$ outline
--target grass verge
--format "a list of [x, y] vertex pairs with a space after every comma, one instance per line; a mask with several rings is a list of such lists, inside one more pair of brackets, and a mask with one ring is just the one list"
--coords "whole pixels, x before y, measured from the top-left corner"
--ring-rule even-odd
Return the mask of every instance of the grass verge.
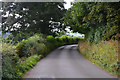
[[112, 40], [108, 41], [102, 41], [98, 44], [90, 44], [89, 42], [85, 41], [79, 41], [79, 45], [78, 48], [81, 54], [83, 55], [89, 60], [93, 63], [94, 63], [105, 70], [117, 76], [120, 76], [120, 74], [118, 71], [117, 59], [118, 57], [118, 41], [115, 41]]

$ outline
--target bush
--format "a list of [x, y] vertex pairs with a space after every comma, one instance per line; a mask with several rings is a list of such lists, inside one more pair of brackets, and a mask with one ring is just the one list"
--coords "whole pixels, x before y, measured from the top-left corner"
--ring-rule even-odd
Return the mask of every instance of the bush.
[[57, 41], [55, 39], [52, 35], [48, 35], [46, 38], [47, 42], [46, 43], [47, 47], [46, 45], [48, 52], [48, 53], [53, 50], [54, 50], [57, 45]]
[[68, 43], [71, 44], [73, 43], [72, 38], [73, 37], [68, 36]]
[[16, 52], [19, 56], [20, 57], [28, 57], [35, 54], [41, 54], [45, 52], [44, 48], [45, 49], [46, 49], [44, 44], [46, 40], [40, 36], [37, 35], [39, 34], [35, 35], [31, 37], [26, 40], [23, 39], [17, 46], [16, 50], [18, 51]]
[[[16, 46], [12, 45], [14, 44], [6, 43], [1, 43], [2, 47], [0, 47], [0, 48], [2, 51], [2, 75], [1, 75], [3, 80], [5, 79], [8, 80], [10, 79], [15, 80], [18, 78], [22, 78], [24, 72], [28, 71], [28, 70], [34, 66], [36, 66], [34, 65], [38, 62], [36, 61], [39, 61], [42, 56], [40, 55], [35, 55], [28, 58], [24, 61], [23, 62], [21, 57], [21, 60], [16, 53]], [[39, 45], [42, 46], [45, 44], [43, 43], [41, 44]]]
[[17, 55], [12, 54], [8, 52], [9, 53], [3, 52], [2, 57], [3, 55], [2, 66], [2, 77], [5, 78], [15, 78], [16, 76], [15, 77], [16, 73], [16, 69], [15, 71], [16, 65], [16, 64], [18, 60], [19, 59]]
[[48, 37], [46, 38], [48, 42], [54, 43], [55, 41], [55, 39], [52, 35], [48, 35], [50, 36], [46, 36]]
[[35, 55], [28, 58], [24, 61], [18, 64], [17, 65], [16, 74], [17, 72], [17, 78], [22, 78], [24, 72], [25, 73], [26, 72], [35, 66], [38, 61], [39, 61], [42, 56], [40, 55], [36, 55], [38, 54]]
[[33, 33], [23, 33], [22, 32], [18, 33], [13, 35], [13, 34], [8, 35], [6, 38], [7, 41], [11, 41], [13, 43], [11, 44], [16, 44], [20, 42], [24, 39], [27, 39], [33, 35]]
[[64, 35], [60, 36], [62, 37], [55, 37], [55, 38], [58, 44], [59, 42], [59, 45], [62, 45], [60, 46], [70, 44], [74, 44], [78, 43], [79, 40], [83, 40], [85, 38], [79, 37], [72, 37]]
[[63, 35], [60, 37], [64, 43], [67, 43], [68, 41], [68, 39], [66, 35]]
[[16, 76], [15, 77], [16, 73], [16, 70], [15, 70], [17, 62], [19, 61], [19, 59], [18, 55], [15, 54], [15, 50], [16, 46], [13, 46], [13, 45], [9, 43], [10, 44], [6, 43], [2, 43], [2, 47], [0, 47], [1, 49], [0, 50], [2, 50], [2, 77], [5, 78], [15, 78]]
[[48, 53], [49, 52], [46, 44], [42, 43], [38, 44], [40, 46], [36, 47], [37, 54], [44, 56], [46, 56]]
[[63, 39], [60, 37], [55, 37], [55, 39], [56, 39], [58, 43], [63, 43]]

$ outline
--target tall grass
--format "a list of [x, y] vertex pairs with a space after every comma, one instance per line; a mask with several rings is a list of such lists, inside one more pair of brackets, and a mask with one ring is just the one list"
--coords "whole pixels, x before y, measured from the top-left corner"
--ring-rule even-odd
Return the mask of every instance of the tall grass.
[[78, 47], [81, 54], [82, 54], [88, 59], [92, 62], [103, 68], [107, 71], [116, 75], [120, 75], [120, 73], [118, 71], [117, 61], [118, 55], [118, 41], [115, 41], [112, 40], [108, 41], [102, 41], [98, 44], [90, 44], [90, 43], [86, 41], [83, 42], [79, 42], [79, 47]]

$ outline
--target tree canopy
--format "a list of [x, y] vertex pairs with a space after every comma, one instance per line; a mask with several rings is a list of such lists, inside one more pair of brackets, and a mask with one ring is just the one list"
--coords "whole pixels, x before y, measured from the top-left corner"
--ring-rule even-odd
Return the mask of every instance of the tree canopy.
[[3, 10], [2, 15], [3, 13], [2, 18], [2, 23], [3, 23], [2, 27], [2, 31], [5, 32], [10, 32], [14, 34], [20, 32], [26, 32], [30, 33], [28, 32], [38, 33], [51, 34], [53, 33], [53, 29], [60, 29], [62, 25], [62, 19], [61, 19], [64, 15], [65, 11], [66, 11], [63, 5], [65, 3], [59, 2], [38, 2], [40, 3], [36, 2], [32, 3], [28, 2], [14, 3], [8, 3], [4, 2], [2, 8]]
[[113, 3], [107, 2], [104, 3], [100, 2], [87, 2], [89, 3], [83, 2], [75, 2], [77, 3], [72, 3], [73, 5], [66, 13], [64, 19], [64, 21], [65, 25], [70, 26], [73, 31], [76, 32], [84, 33], [86, 35], [86, 39], [87, 39], [91, 42], [98, 42], [100, 40], [104, 40], [117, 39], [117, 34], [119, 34], [120, 32], [120, 25], [119, 27], [120, 18], [119, 20], [120, 14], [119, 16], [120, 8], [120, 2], [111, 2]]

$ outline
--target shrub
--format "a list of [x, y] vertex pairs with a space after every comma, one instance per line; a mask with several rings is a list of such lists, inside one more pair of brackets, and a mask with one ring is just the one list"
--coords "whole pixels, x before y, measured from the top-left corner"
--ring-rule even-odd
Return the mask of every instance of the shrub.
[[55, 39], [56, 39], [58, 43], [63, 43], [63, 39], [60, 37], [55, 37]]
[[47, 44], [41, 43], [37, 45], [39, 46], [37, 47], [36, 48], [36, 53], [40, 55], [45, 56], [48, 54], [48, 49], [46, 45]]
[[55, 37], [55, 39], [58, 43], [59, 41], [59, 37]]
[[16, 47], [11, 44], [6, 43], [2, 43], [2, 47], [0, 47], [2, 51], [2, 77], [5, 78], [15, 78], [16, 76], [15, 77], [16, 73], [16, 70], [15, 70], [17, 62], [19, 61], [19, 59], [18, 55], [15, 54], [15, 49]]
[[15, 78], [16, 72], [15, 68], [17, 67], [15, 66], [17, 61], [19, 58], [15, 55], [8, 52], [9, 53], [3, 52], [2, 57], [3, 55], [2, 66], [2, 77], [5, 78]]
[[[36, 35], [35, 35], [31, 37], [26, 40], [22, 39], [24, 40], [20, 41], [22, 42], [18, 44], [16, 50], [17, 48], [17, 52], [16, 52], [19, 56], [20, 57], [25, 57], [23, 56], [27, 57], [31, 56], [31, 55], [44, 53], [45, 52], [44, 48], [45, 50], [45, 44], [44, 46], [45, 40], [45, 39], [40, 36]], [[41, 45], [41, 43], [42, 43], [42, 44]]]
[[17, 65], [16, 74], [17, 72], [17, 78], [22, 78], [24, 72], [25, 73], [26, 72], [35, 66], [38, 61], [39, 61], [42, 56], [40, 55], [36, 55], [38, 54], [35, 55], [28, 58], [24, 61], [18, 64]]
[[66, 43], [68, 42], [68, 39], [66, 35], [62, 35], [61, 37], [65, 44]]
[[8, 35], [6, 38], [7, 41], [11, 41], [13, 43], [11, 44], [16, 44], [20, 42], [24, 39], [27, 39], [33, 35], [33, 33], [25, 33], [22, 32], [18, 33], [13, 35], [13, 34]]
[[81, 37], [72, 37], [64, 35], [60, 36], [62, 37], [55, 37], [55, 38], [57, 42], [57, 43], [61, 43], [58, 45], [62, 44], [60, 45], [63, 46], [61, 45], [72, 44], [76, 43], [74, 44], [78, 43], [79, 40], [83, 40], [85, 38]]
[[50, 48], [52, 50], [59, 46], [59, 42], [51, 35], [47, 36], [46, 40], [47, 38], [47, 44], [46, 42], [47, 48]]
[[68, 36], [68, 43], [71, 44], [73, 43], [73, 41], [72, 37]]
[[51, 35], [50, 35], [48, 36], [47, 37], [47, 41], [53, 43], [55, 42], [55, 38]]
[[[13, 45], [9, 43], [2, 43], [2, 47], [0, 47], [0, 48], [2, 51], [2, 75], [1, 75], [3, 80], [5, 79], [8, 80], [10, 79], [15, 80], [18, 78], [22, 78], [24, 72], [25, 72], [34, 66], [37, 62], [38, 61], [39, 61], [42, 56], [40, 55], [35, 55], [28, 58], [24, 61], [23, 62], [21, 57], [21, 60], [16, 53], [16, 46]], [[40, 44], [40, 46], [44, 45], [45, 44]]]

